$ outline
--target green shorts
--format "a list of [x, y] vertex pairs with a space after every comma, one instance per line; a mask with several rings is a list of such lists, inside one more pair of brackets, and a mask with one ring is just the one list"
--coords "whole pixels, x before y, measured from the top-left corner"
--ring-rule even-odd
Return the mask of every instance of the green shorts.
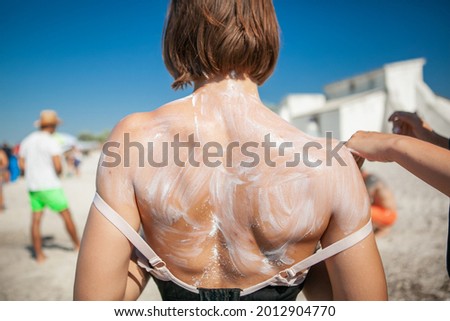
[[60, 188], [56, 188], [58, 189], [54, 189], [39, 191], [29, 191], [29, 194], [31, 206], [33, 212], [40, 212], [47, 206], [52, 210], [56, 212], [60, 212], [68, 208], [68, 202], [63, 190]]

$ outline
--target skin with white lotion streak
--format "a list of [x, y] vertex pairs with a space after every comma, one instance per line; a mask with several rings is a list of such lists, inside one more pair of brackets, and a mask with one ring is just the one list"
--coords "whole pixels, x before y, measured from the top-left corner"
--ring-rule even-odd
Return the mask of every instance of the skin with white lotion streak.
[[[314, 238], [325, 229], [334, 210], [347, 213], [335, 219], [340, 228], [348, 235], [366, 218], [368, 198], [351, 199], [352, 194], [360, 195], [363, 187], [358, 179], [344, 179], [349, 182], [344, 190], [340, 183], [348, 171], [335, 169], [325, 165], [326, 154], [324, 149], [309, 149], [309, 160], [322, 160], [322, 165], [313, 167], [301, 163], [294, 167], [288, 167], [285, 163], [294, 160], [294, 153], [300, 153], [306, 143], [314, 141], [326, 146], [325, 140], [308, 136], [280, 118], [263, 105], [257, 93], [249, 94], [242, 81], [228, 78], [217, 83], [211, 83], [199, 88], [190, 96], [161, 107], [147, 125], [136, 130], [131, 139], [140, 141], [148, 152], [147, 142], [153, 142], [153, 155], [162, 155], [162, 142], [172, 142], [175, 135], [179, 133], [181, 141], [187, 141], [189, 135], [194, 134], [195, 141], [202, 146], [209, 142], [218, 142], [223, 147], [224, 155], [213, 159], [222, 161], [219, 167], [208, 167], [202, 161], [202, 148], [196, 148], [192, 157], [199, 162], [200, 166], [192, 166], [188, 161], [189, 157], [187, 148], [181, 148], [179, 158], [186, 162], [184, 167], [175, 166], [173, 150], [169, 149], [168, 155], [169, 165], [164, 167], [134, 166], [129, 170], [132, 176], [132, 185], [136, 194], [147, 240], [152, 247], [164, 260], [173, 273], [183, 271], [181, 278], [192, 285], [206, 287], [221, 286], [224, 282], [242, 284], [242, 278], [248, 278], [258, 270], [260, 280], [270, 277], [308, 255], [299, 251], [302, 243]], [[252, 158], [241, 154], [239, 148], [234, 148], [230, 156], [226, 147], [233, 142], [258, 142], [258, 147], [248, 149], [259, 156], [260, 162], [254, 166], [247, 167], [241, 166], [242, 162], [251, 162]], [[264, 162], [264, 148], [260, 145], [269, 132], [271, 141], [275, 142], [277, 147], [284, 142], [291, 142], [294, 147], [285, 149], [284, 156], [280, 155], [277, 148], [271, 148], [270, 159], [276, 164], [273, 168]], [[349, 167], [353, 166], [351, 155], [343, 148], [339, 154]], [[342, 201], [331, 202], [331, 198]]]

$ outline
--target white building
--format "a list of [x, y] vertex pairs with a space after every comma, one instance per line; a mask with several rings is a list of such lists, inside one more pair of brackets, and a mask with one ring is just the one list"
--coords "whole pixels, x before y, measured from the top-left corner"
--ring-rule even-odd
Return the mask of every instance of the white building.
[[278, 112], [280, 116], [289, 121], [302, 130], [314, 136], [324, 136], [327, 131], [333, 132], [333, 137], [342, 140], [348, 140], [352, 134], [358, 130], [391, 132], [392, 125], [387, 121], [390, 114], [396, 110], [416, 112], [430, 124], [435, 131], [443, 135], [450, 136], [450, 100], [436, 95], [423, 80], [423, 67], [426, 59], [415, 59], [385, 65], [380, 69], [330, 84], [325, 86], [325, 94], [291, 94], [285, 97], [278, 107]]

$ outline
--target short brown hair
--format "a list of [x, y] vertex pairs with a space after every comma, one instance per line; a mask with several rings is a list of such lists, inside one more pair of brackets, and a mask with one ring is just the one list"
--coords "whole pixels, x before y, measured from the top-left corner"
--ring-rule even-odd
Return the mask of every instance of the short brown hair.
[[177, 89], [182, 88], [194, 81], [206, 79], [220, 75], [225, 76], [234, 71], [238, 74], [245, 74], [259, 85], [263, 84], [274, 70], [278, 56], [279, 48], [279, 29], [272, 0], [172, 0], [169, 7], [163, 34], [163, 56], [166, 67], [174, 79], [172, 88]]

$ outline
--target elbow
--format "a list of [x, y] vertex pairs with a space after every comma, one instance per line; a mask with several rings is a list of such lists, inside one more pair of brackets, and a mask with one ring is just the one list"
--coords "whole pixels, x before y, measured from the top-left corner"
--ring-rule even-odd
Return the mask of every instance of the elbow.
[[61, 176], [62, 172], [62, 167], [60, 166], [55, 166], [55, 172], [57, 176]]

